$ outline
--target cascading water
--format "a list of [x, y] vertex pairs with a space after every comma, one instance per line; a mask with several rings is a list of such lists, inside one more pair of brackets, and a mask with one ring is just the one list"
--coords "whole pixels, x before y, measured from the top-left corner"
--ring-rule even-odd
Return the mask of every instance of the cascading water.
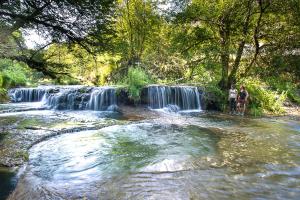
[[12, 102], [42, 102], [46, 107], [50, 109], [67, 110], [90, 110], [103, 111], [107, 110], [112, 111], [117, 111], [117, 100], [114, 88], [110, 87], [96, 87], [96, 88], [80, 86], [44, 86], [46, 87], [34, 88], [21, 88], [13, 89], [9, 91], [10, 97]]
[[91, 96], [87, 106], [89, 110], [107, 110], [114, 111], [117, 107], [117, 102], [116, 93], [114, 88], [106, 87], [104, 88], [95, 88], [91, 94]]
[[[75, 86], [41, 86], [37, 88], [19, 88], [10, 90], [9, 92], [12, 102], [42, 102], [48, 109], [69, 110], [76, 110], [115, 111], [118, 109], [117, 102], [122, 102], [123, 97], [118, 99], [117, 97], [115, 88], [111, 87], [97, 87]], [[142, 95], [142, 98], [147, 97], [148, 106], [153, 109], [160, 109], [164, 108], [170, 111], [175, 112], [182, 110], [201, 110], [200, 99], [200, 95], [197, 87], [187, 86], [158, 86], [154, 85], [148, 87], [146, 95]]]
[[41, 101], [46, 91], [46, 89], [44, 88], [17, 88], [9, 90], [9, 95], [13, 103], [14, 102], [37, 102]]
[[200, 95], [198, 90], [197, 87], [187, 86], [149, 86], [148, 89], [148, 102], [149, 106], [153, 109], [158, 109], [167, 108], [172, 111], [185, 110], [201, 110], [200, 99]]
[[63, 110], [65, 109], [72, 110], [76, 110], [81, 109], [81, 110], [85, 109], [87, 100], [88, 100], [89, 96], [88, 91], [86, 91], [81, 87], [62, 87], [60, 88], [55, 88], [48, 91], [45, 96], [43, 100], [44, 104], [50, 108], [53, 109]]

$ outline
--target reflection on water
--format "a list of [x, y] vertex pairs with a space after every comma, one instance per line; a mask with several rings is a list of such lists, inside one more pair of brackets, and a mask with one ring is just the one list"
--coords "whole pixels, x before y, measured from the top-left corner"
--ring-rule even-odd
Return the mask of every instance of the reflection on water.
[[6, 168], [1, 168], [0, 166], [0, 200], [4, 200], [7, 196], [14, 188], [16, 184], [16, 182], [15, 173]]

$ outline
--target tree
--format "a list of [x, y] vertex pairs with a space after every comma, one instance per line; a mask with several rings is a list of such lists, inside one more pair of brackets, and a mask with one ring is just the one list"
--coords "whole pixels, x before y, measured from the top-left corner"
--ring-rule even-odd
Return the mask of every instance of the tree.
[[158, 15], [154, 12], [153, 7], [151, 1], [145, 0], [125, 0], [120, 3], [118, 11], [119, 17], [117, 18], [116, 29], [118, 36], [116, 43], [118, 49], [122, 54], [128, 65], [133, 65], [136, 63], [141, 62], [141, 60], [147, 44], [152, 36], [152, 34], [155, 34], [155, 27], [158, 23], [159, 19]]
[[219, 83], [220, 87], [224, 89], [228, 88], [230, 84], [236, 82], [237, 74], [244, 56], [245, 58], [245, 49], [246, 45], [255, 48], [255, 52], [253, 62], [256, 60], [260, 47], [259, 47], [261, 39], [259, 35], [260, 33], [261, 23], [262, 19], [270, 5], [270, 1], [258, 0], [259, 1], [247, 0], [226, 0], [222, 1], [206, 0], [193, 0], [192, 3], [187, 6], [183, 13], [179, 13], [178, 17], [184, 19], [184, 23], [191, 23], [195, 28], [202, 27], [209, 30], [214, 33], [211, 39], [196, 43], [195, 48], [198, 44], [209, 43], [212, 45], [217, 45], [219, 58], [220, 60], [222, 77]]
[[[51, 66], [62, 66], [58, 63], [48, 63], [41, 54], [43, 49], [53, 43], [61, 43], [78, 44], [89, 51], [106, 48], [106, 44], [113, 35], [113, 30], [111, 26], [113, 18], [115, 2], [112, 0], [93, 0], [87, 1], [79, 0], [18, 0], [14, 1], [8, 0], [2, 0], [0, 3], [0, 26], [1, 24], [0, 39], [1, 49], [7, 48], [8, 42], [13, 38], [19, 52], [8, 55], [5, 51], [0, 51], [0, 57], [21, 61], [27, 63], [30, 67], [42, 72], [47, 75], [53, 78], [57, 77], [56, 71], [51, 69]], [[35, 29], [51, 42], [41, 47], [35, 51], [26, 49], [25, 45], [19, 41], [20, 37], [14, 37], [14, 32], [28, 29]]]
[[95, 43], [95, 41], [102, 42], [103, 36], [111, 33], [110, 21], [112, 20], [114, 1], [112, 0], [93, 0], [89, 1], [67, 0], [18, 0], [14, 1], [8, 0], [2, 0], [0, 4], [0, 23], [8, 27], [7, 33], [11, 33], [21, 28], [24, 29], [36, 29], [46, 37], [50, 37], [55, 41], [66, 41], [82, 43], [86, 38], [90, 42]]

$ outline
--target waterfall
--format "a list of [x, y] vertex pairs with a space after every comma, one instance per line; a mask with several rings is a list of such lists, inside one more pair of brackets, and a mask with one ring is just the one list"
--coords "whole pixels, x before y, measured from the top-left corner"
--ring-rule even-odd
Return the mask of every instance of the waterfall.
[[94, 87], [96, 88], [81, 86], [42, 86], [44, 87], [32, 88], [21, 88], [11, 89], [9, 92], [10, 97], [12, 102], [42, 102], [46, 107], [50, 109], [65, 110], [79, 110], [114, 111], [118, 109], [117, 105], [117, 101], [115, 88], [111, 87]]
[[46, 90], [45, 88], [17, 88], [9, 90], [9, 95], [13, 103], [14, 102], [37, 102], [41, 101], [45, 94]]
[[[65, 110], [84, 110], [107, 111], [114, 111], [118, 110], [117, 102], [122, 102], [126, 97], [117, 97], [115, 87], [99, 87], [77, 86], [41, 86], [37, 88], [18, 88], [10, 90], [9, 93], [12, 102], [42, 102], [43, 105], [50, 109]], [[182, 110], [201, 110], [200, 99], [200, 95], [197, 87], [187, 86], [164, 86], [152, 85], [144, 90], [147, 95], [142, 95], [142, 97], [148, 97], [143, 102], [148, 104], [151, 109], [161, 109], [163, 108], [175, 112]]]
[[46, 97], [44, 100], [46, 104], [49, 108], [61, 110], [67, 109], [68, 110], [87, 110], [104, 111], [108, 110], [109, 111], [113, 111], [117, 110], [117, 104], [115, 90], [114, 88], [106, 87], [88, 88], [90, 87], [75, 87], [71, 88], [60, 88], [56, 91], [46, 93]]
[[148, 103], [150, 107], [150, 108], [155, 109], [167, 108], [172, 111], [185, 110], [201, 110], [200, 99], [200, 95], [198, 90], [197, 87], [187, 86], [149, 86], [148, 89]]
[[114, 88], [104, 87], [106, 88], [95, 88], [91, 94], [90, 100], [89, 100], [88, 104], [88, 108], [91, 110], [108, 110], [113, 111], [117, 109], [117, 103], [116, 92]]
[[82, 108], [82, 106], [81, 104], [83, 100], [82, 96], [78, 90], [78, 88], [57, 88], [48, 91], [43, 100], [45, 105], [52, 109], [65, 110], [65, 109], [72, 110], [76, 110]]

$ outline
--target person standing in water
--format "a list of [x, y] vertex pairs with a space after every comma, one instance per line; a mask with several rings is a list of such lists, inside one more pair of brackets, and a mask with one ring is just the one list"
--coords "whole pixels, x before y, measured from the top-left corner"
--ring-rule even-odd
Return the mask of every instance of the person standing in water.
[[243, 85], [240, 87], [240, 91], [238, 95], [238, 103], [237, 105], [238, 111], [240, 115], [244, 115], [246, 107], [246, 103], [248, 98], [248, 93]]
[[236, 112], [236, 106], [237, 96], [238, 92], [237, 89], [235, 89], [234, 85], [231, 85], [231, 89], [229, 90], [229, 94], [228, 98], [230, 106], [230, 114], [235, 114]]

